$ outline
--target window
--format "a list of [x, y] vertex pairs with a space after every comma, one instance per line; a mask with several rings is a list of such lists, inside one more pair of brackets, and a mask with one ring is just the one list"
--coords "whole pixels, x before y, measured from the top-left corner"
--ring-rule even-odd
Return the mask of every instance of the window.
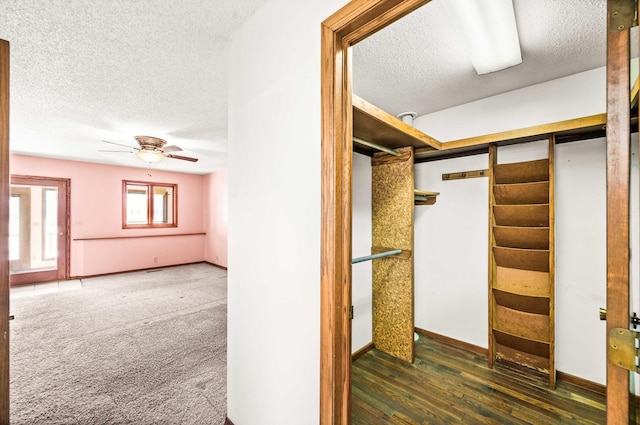
[[177, 227], [177, 185], [173, 184], [140, 182], [127, 181], [123, 180], [123, 228]]

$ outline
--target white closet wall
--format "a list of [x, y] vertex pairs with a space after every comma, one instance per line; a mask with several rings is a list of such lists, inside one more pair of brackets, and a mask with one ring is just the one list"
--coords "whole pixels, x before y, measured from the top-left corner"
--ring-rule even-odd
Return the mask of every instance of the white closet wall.
[[416, 327], [486, 348], [488, 341], [488, 178], [482, 178], [442, 181], [441, 174], [459, 171], [467, 171], [487, 168], [488, 154], [483, 154], [415, 165], [416, 186], [441, 193], [435, 205], [416, 207], [415, 212], [414, 258], [415, 266], [415, 321]]
[[[354, 153], [353, 158], [352, 233], [352, 249], [353, 257], [367, 256], [371, 253], [372, 242], [371, 189], [372, 175], [371, 158], [366, 156]], [[372, 263], [368, 261], [352, 265], [352, 304], [354, 308], [354, 317], [352, 321], [352, 352], [356, 351], [370, 343], [372, 339]]]

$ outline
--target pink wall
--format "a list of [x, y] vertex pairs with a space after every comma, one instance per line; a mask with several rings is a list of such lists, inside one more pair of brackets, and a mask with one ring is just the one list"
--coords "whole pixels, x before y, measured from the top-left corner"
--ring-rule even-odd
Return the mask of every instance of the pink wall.
[[[208, 176], [159, 171], [149, 169], [124, 167], [19, 155], [10, 155], [10, 174], [67, 178], [71, 179], [71, 277], [77, 277], [204, 261], [206, 235], [181, 236], [180, 234], [206, 232], [204, 217], [211, 215], [207, 211], [209, 204], [215, 204], [205, 192], [205, 181], [217, 181]], [[122, 229], [122, 183], [123, 179], [164, 183], [176, 183], [178, 187], [178, 227], [162, 229]], [[125, 239], [85, 240], [81, 241], [73, 239], [143, 236], [164, 235], [157, 237], [145, 237]], [[224, 264], [226, 267], [226, 234], [225, 230]], [[208, 198], [207, 205], [202, 201]], [[226, 213], [226, 195], [225, 191], [225, 209]]]
[[227, 229], [228, 209], [227, 205], [228, 195], [228, 175], [227, 170], [222, 170], [208, 175], [204, 177], [204, 188], [205, 210], [209, 212], [204, 216], [205, 228], [207, 235], [205, 241], [205, 260], [211, 263], [227, 267]]

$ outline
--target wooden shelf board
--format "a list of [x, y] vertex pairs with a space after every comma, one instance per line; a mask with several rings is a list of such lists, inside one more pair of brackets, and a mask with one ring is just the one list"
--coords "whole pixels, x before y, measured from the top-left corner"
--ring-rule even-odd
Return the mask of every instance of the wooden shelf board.
[[549, 250], [520, 249], [516, 248], [509, 248], [494, 246], [493, 249], [496, 265], [503, 267], [525, 270], [529, 270], [543, 272], [549, 272]]
[[[436, 203], [437, 197], [441, 193], [437, 192], [426, 191], [414, 189], [414, 197], [417, 197], [414, 200], [414, 205], [432, 205]], [[417, 199], [418, 197], [426, 197], [426, 199]]]
[[520, 311], [499, 305], [495, 305], [494, 314], [494, 329], [525, 339], [545, 343], [549, 343], [549, 327], [550, 321], [548, 315], [536, 314]]
[[500, 205], [512, 205], [535, 204], [549, 204], [549, 181], [545, 182], [512, 183], [508, 184], [495, 184], [493, 188], [494, 194], [495, 204]]
[[496, 305], [505, 307], [522, 312], [540, 315], [548, 316], [550, 311], [550, 301], [549, 297], [532, 296], [513, 293], [493, 288], [493, 294]]
[[533, 227], [511, 226], [494, 226], [493, 229], [494, 236], [497, 246], [513, 248], [528, 249], [549, 249], [549, 227]]
[[527, 183], [532, 182], [549, 181], [549, 162], [547, 158], [539, 160], [515, 163], [500, 164], [494, 165], [494, 178], [496, 184]]
[[496, 271], [493, 288], [502, 291], [522, 295], [540, 297], [548, 297], [551, 295], [550, 286], [550, 277], [548, 272], [544, 272], [509, 268], [505, 267], [497, 266]]
[[496, 342], [500, 345], [513, 348], [513, 349], [541, 357], [549, 358], [549, 343], [529, 339], [510, 334], [499, 329], [493, 329], [493, 332], [496, 338]]
[[[353, 107], [353, 135], [366, 141], [380, 145], [391, 149], [395, 149], [403, 147], [412, 146], [416, 149], [421, 149], [436, 150], [441, 148], [441, 143], [437, 140], [364, 100], [354, 94], [352, 97]], [[357, 152], [371, 156], [378, 151], [368, 147], [358, 145]]]
[[535, 205], [495, 205], [493, 208], [496, 225], [501, 226], [532, 227], [549, 227], [549, 205], [541, 204]]
[[506, 141], [512, 141], [534, 137], [538, 138], [542, 140], [553, 134], [562, 134], [563, 132], [578, 129], [583, 129], [586, 131], [593, 128], [602, 128], [606, 123], [606, 114], [598, 114], [589, 116], [557, 122], [501, 132], [468, 138], [442, 143], [442, 150], [454, 149], [464, 147], [476, 146], [481, 145]]
[[437, 196], [441, 193], [438, 192], [426, 191], [415, 189], [414, 190], [414, 195], [417, 196]]
[[549, 366], [550, 362], [548, 353], [540, 356], [520, 350], [501, 344], [497, 344], [496, 351], [496, 361], [504, 361], [520, 366], [524, 366], [549, 375]]

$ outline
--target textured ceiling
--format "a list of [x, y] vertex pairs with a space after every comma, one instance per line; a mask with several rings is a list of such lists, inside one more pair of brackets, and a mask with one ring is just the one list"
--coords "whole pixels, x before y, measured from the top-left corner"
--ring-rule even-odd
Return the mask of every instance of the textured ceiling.
[[10, 40], [11, 52], [11, 148], [13, 152], [135, 166], [147, 166], [132, 154], [97, 152], [101, 149], [115, 149], [100, 141], [104, 139], [138, 146], [132, 136], [147, 135], [160, 137], [184, 149], [183, 155], [199, 157], [197, 164], [167, 158], [151, 167], [160, 169], [204, 173], [226, 166], [227, 136], [227, 57], [228, 37], [264, 0], [10, 0], [0, 0], [0, 38]]
[[407, 111], [414, 111], [421, 115], [519, 88], [604, 66], [606, 61], [606, 0], [513, 0], [523, 59], [522, 64], [499, 72], [478, 76], [466, 55], [448, 19], [440, 0], [434, 0], [415, 12], [353, 47], [353, 63], [354, 93], [395, 115]]
[[[99, 152], [114, 147], [100, 142], [106, 140], [135, 144], [132, 136], [147, 135], [160, 137], [183, 148], [183, 155], [199, 157], [198, 164], [166, 159], [151, 168], [205, 174], [227, 165], [227, 52], [230, 33], [267, 0], [0, 0], [0, 38], [11, 41], [11, 144], [13, 152], [132, 166], [148, 166], [131, 154]], [[354, 93], [394, 114], [409, 110], [422, 114], [605, 65], [606, 0], [514, 0], [524, 64], [493, 74], [478, 76], [462, 50], [438, 0], [434, 1], [354, 47]]]

